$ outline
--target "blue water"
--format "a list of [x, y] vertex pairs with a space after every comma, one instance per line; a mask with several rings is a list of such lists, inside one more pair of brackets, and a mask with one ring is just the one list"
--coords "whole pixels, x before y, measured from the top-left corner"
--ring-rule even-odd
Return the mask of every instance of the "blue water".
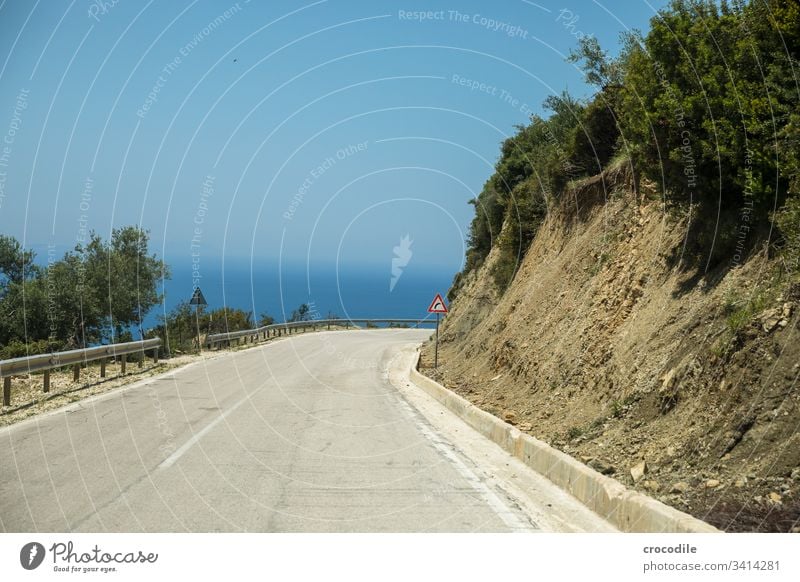
[[[445, 295], [451, 284], [454, 273], [445, 269], [409, 264], [390, 291], [391, 265], [347, 267], [317, 266], [307, 269], [305, 265], [280, 267], [275, 263], [254, 263], [251, 268], [249, 261], [226, 261], [223, 268], [221, 261], [206, 261], [200, 270], [199, 285], [210, 309], [226, 306], [253, 312], [256, 317], [265, 312], [280, 322], [288, 319], [292, 311], [303, 303], [309, 304], [315, 318], [326, 318], [330, 311], [340, 317], [361, 318], [423, 318], [428, 316], [426, 310], [437, 292]], [[172, 271], [172, 278], [164, 284], [164, 304], [153, 308], [145, 319], [144, 327], [149, 328], [157, 324], [159, 315], [170, 310], [182, 300], [187, 300], [192, 296], [194, 280], [191, 262], [181, 263], [167, 259]]]

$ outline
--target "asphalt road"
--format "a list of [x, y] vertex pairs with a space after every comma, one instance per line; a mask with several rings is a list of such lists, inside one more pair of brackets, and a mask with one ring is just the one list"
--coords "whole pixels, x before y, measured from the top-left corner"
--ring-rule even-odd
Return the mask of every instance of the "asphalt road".
[[144, 531], [361, 532], [480, 531], [608, 531], [607, 524], [477, 434], [415, 387], [398, 383], [389, 370], [406, 370], [414, 349], [430, 332], [421, 329], [310, 333], [197, 362], [186, 367], [0, 430], [0, 528], [4, 531]]

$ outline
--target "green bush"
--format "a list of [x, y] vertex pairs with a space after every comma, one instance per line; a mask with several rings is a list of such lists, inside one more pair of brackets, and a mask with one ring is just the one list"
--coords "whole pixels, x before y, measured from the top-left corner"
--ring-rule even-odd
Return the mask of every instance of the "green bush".
[[782, 240], [781, 243], [781, 250], [784, 261], [791, 277], [795, 278], [800, 278], [800, 196], [796, 195], [789, 198], [784, 206], [775, 216], [775, 222], [779, 229]]
[[47, 340], [38, 340], [28, 343], [17, 340], [13, 340], [0, 349], [0, 360], [3, 360], [34, 355], [56, 352], [66, 349], [63, 342]]
[[[769, 236], [772, 209], [781, 209], [774, 215], [786, 264], [795, 275], [799, 268], [800, 112], [796, 82], [800, 44], [800, 0], [762, 0], [756, 1], [673, 0], [652, 19], [647, 34], [624, 34], [620, 53], [612, 59], [593, 37], [583, 38], [569, 59], [582, 67], [587, 82], [598, 89], [585, 103], [565, 93], [545, 100], [548, 117], [535, 116], [502, 144], [499, 160], [479, 196], [471, 202], [477, 211], [469, 232], [465, 274], [480, 267], [491, 250], [499, 246], [500, 256], [492, 274], [499, 289], [506, 290], [542, 221], [547, 208], [559, 200], [570, 182], [597, 173], [624, 156], [640, 176], [660, 185], [671, 209], [692, 213], [685, 248], [679, 251], [682, 267], [704, 269], [736, 264]], [[448, 296], [454, 297], [464, 277], [457, 277]]]

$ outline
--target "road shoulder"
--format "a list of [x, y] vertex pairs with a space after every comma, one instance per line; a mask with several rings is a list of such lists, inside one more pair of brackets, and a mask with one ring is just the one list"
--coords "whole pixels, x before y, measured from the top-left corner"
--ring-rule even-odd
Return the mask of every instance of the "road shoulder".
[[387, 366], [389, 381], [430, 426], [437, 433], [447, 440], [459, 453], [473, 464], [472, 470], [492, 489], [514, 504], [544, 531], [555, 532], [612, 532], [617, 531], [612, 525], [587, 508], [580, 502], [476, 431], [410, 380], [409, 372], [416, 357], [416, 346], [410, 344], [397, 353]]

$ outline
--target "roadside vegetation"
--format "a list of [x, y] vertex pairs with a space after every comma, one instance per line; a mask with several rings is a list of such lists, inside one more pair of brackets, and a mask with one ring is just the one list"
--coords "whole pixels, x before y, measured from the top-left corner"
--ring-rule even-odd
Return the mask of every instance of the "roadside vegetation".
[[163, 277], [169, 278], [169, 268], [148, 250], [149, 233], [137, 227], [124, 227], [113, 231], [110, 241], [105, 241], [93, 232], [87, 245], [79, 245], [59, 258], [48, 256], [46, 266], [35, 264], [35, 252], [23, 248], [13, 237], [0, 235], [0, 359], [101, 344], [133, 340], [133, 329], [142, 337], [142, 321], [150, 310], [162, 300], [156, 283]]
[[448, 297], [455, 298], [468, 273], [481, 266], [493, 248], [499, 256], [491, 274], [501, 293], [508, 287], [549, 210], [560, 204], [571, 184], [616, 165], [625, 165], [637, 183], [645, 179], [659, 187], [667, 212], [689, 213], [692, 218], [682, 268], [709, 270], [736, 266], [757, 248], [781, 255], [790, 279], [797, 279], [800, 268], [800, 104], [796, 79], [800, 44], [800, 0], [717, 1], [713, 0], [675, 0], [653, 19], [648, 33], [623, 33], [616, 57], [602, 48], [594, 37], [584, 37], [568, 60], [580, 67], [595, 92], [589, 99], [577, 99], [566, 92], [549, 97], [543, 104], [549, 116], [535, 116], [503, 143], [495, 171], [471, 204], [475, 205], [464, 272], [457, 275]]
[[[0, 360], [30, 355], [74, 349], [105, 343], [115, 343], [160, 337], [162, 341], [162, 356], [167, 357], [198, 351], [197, 339], [206, 335], [252, 328], [256, 325], [252, 313], [238, 308], [224, 307], [209, 310], [204, 307], [195, 308], [184, 301], [159, 318], [159, 324], [151, 329], [144, 330], [143, 322], [149, 313], [163, 302], [158, 285], [170, 276], [169, 266], [149, 251], [149, 232], [134, 226], [114, 229], [108, 242], [93, 232], [87, 245], [78, 245], [60, 257], [48, 256], [44, 265], [32, 250], [27, 250], [13, 237], [0, 234]], [[292, 314], [290, 321], [302, 321], [310, 317], [309, 305], [300, 305]], [[269, 314], [262, 313], [257, 322], [261, 327], [276, 322]]]

